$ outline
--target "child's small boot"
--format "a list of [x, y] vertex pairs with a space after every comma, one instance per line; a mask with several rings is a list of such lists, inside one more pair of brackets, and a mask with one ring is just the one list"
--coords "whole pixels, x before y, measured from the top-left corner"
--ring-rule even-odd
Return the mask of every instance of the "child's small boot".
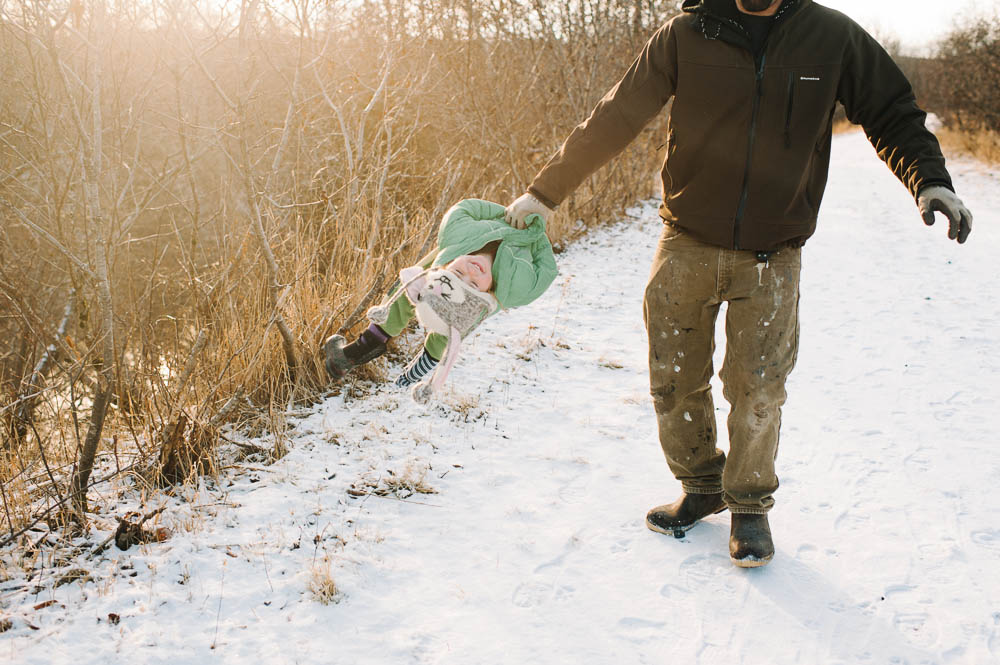
[[333, 335], [326, 340], [323, 347], [325, 355], [325, 366], [328, 374], [332, 380], [340, 380], [350, 369], [374, 360], [386, 352], [386, 345], [389, 337], [378, 325], [372, 324], [355, 341], [349, 344], [342, 335]]

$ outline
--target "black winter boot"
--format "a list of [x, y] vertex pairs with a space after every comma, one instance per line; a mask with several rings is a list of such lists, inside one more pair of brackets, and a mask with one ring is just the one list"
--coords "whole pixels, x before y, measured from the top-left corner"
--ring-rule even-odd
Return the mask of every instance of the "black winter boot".
[[719, 513], [727, 508], [721, 492], [709, 494], [691, 494], [685, 493], [673, 503], [654, 508], [647, 513], [646, 520], [646, 525], [651, 530], [680, 538], [701, 519], [710, 515]]
[[736, 566], [744, 568], [760, 567], [765, 565], [774, 557], [774, 548], [767, 516], [756, 514], [740, 514], [734, 513], [732, 516], [730, 541], [729, 546], [731, 559]]
[[340, 335], [333, 335], [326, 340], [323, 347], [325, 355], [325, 366], [329, 376], [333, 380], [339, 380], [351, 369], [371, 361], [384, 354], [387, 348], [386, 343], [390, 338], [383, 330], [373, 323], [354, 342], [347, 344], [346, 339]]

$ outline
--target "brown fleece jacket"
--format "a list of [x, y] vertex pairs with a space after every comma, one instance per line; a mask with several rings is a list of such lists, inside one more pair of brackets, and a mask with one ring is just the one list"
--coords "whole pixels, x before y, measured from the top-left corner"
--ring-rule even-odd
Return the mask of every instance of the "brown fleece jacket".
[[784, 0], [762, 54], [755, 61], [733, 0], [686, 0], [681, 14], [667, 22], [652, 37], [618, 83], [598, 103], [587, 120], [577, 126], [532, 182], [528, 190], [548, 205], [556, 206], [588, 176], [626, 147], [673, 96], [668, 128], [667, 151], [661, 171], [663, 192], [660, 216], [704, 241], [728, 248], [762, 250], [802, 244], [813, 233], [828, 174], [834, 106], [842, 101], [850, 121], [861, 125], [878, 154], [914, 196], [931, 183], [952, 187], [939, 144], [924, 125], [926, 114], [917, 107], [911, 86], [894, 62], [872, 37], [845, 15], [809, 0]]

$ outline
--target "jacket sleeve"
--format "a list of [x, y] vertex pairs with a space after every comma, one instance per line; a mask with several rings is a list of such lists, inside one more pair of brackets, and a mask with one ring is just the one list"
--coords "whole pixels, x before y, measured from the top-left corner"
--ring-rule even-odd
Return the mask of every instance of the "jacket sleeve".
[[530, 303], [544, 293], [554, 280], [558, 272], [551, 244], [545, 232], [545, 222], [540, 218], [534, 223], [524, 230], [508, 228], [503, 241], [499, 246], [494, 266], [494, 294], [504, 308], [519, 307]]
[[538, 239], [531, 246], [533, 270], [535, 277], [535, 283], [524, 296], [525, 304], [532, 302], [544, 293], [554, 280], [558, 271], [550, 241], [545, 233], [542, 233]]
[[910, 83], [886, 51], [860, 27], [855, 25], [850, 35], [838, 90], [838, 99], [843, 103], [849, 120], [862, 126], [868, 139], [880, 157], [915, 198], [921, 189], [929, 185], [941, 185], [953, 189], [951, 179], [945, 167], [945, 160], [936, 137], [925, 127], [926, 113], [918, 107]]
[[623, 150], [664, 106], [673, 94], [676, 86], [676, 36], [672, 33], [672, 21], [662, 26], [648, 41], [639, 55], [615, 86], [598, 102], [588, 118], [574, 129], [558, 151], [535, 177], [528, 190], [545, 203], [553, 207], [559, 204], [587, 177]]

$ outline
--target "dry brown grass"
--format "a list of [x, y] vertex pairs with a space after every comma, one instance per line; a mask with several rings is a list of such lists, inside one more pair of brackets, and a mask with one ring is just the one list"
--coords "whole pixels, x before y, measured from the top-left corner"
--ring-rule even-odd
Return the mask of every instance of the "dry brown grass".
[[936, 133], [946, 152], [965, 154], [990, 164], [1000, 165], [1000, 131], [987, 129], [971, 130], [960, 130], [946, 127]]
[[430, 467], [425, 464], [412, 462], [399, 470], [388, 469], [381, 473], [370, 472], [355, 481], [347, 491], [349, 495], [357, 497], [364, 497], [372, 494], [383, 497], [391, 495], [399, 499], [407, 499], [416, 494], [436, 494], [437, 490], [428, 484], [426, 477]]
[[332, 573], [332, 565], [329, 557], [325, 556], [320, 560], [314, 563], [311, 569], [307, 588], [314, 600], [324, 605], [340, 602], [342, 595], [337, 586]]
[[[317, 347], [333, 331], [353, 332], [359, 326], [367, 294], [377, 295], [396, 271], [423, 253], [445, 208], [464, 197], [509, 201], [520, 192], [557, 144], [612, 83], [650, 33], [678, 3], [651, 5], [626, 1], [569, 3], [514, 0], [498, 11], [486, 0], [353, 3], [339, 0], [274, 2], [128, 0], [112, 3], [37, 3], [24, 0], [0, 4], [0, 336], [11, 342], [0, 347], [0, 476], [3, 482], [2, 523], [6, 541], [41, 517], [86, 522], [86, 486], [129, 474], [140, 491], [212, 470], [222, 425], [244, 422], [281, 436], [280, 414], [289, 404], [311, 400], [326, 386]], [[558, 246], [646, 193], [656, 143], [653, 126], [614, 165], [595, 174], [562, 206], [548, 228]]]

